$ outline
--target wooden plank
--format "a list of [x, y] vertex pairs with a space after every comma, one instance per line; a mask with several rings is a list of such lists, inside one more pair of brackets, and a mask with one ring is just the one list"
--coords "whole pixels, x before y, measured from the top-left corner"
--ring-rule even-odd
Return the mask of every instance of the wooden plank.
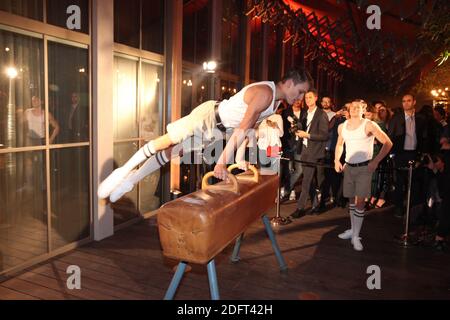
[[[389, 212], [368, 214], [362, 232], [365, 249], [363, 253], [354, 251], [350, 242], [338, 239], [337, 235], [349, 225], [347, 210], [336, 209], [319, 216], [307, 216], [277, 230], [276, 234], [277, 240], [290, 269], [287, 275], [281, 274], [270, 243], [261, 222], [257, 221], [247, 229], [241, 249], [241, 261], [237, 264], [229, 264], [233, 243], [215, 258], [220, 292], [222, 299], [290, 299], [303, 299], [309, 292], [322, 299], [450, 299], [450, 276], [446, 271], [446, 266], [450, 265], [450, 256], [435, 254], [426, 248], [414, 248], [406, 251], [394, 243], [392, 236], [401, 230], [398, 221], [392, 218]], [[162, 299], [173, 275], [173, 267], [177, 262], [164, 258], [162, 254], [155, 219], [151, 218], [116, 233], [113, 237], [82, 247], [44, 263], [13, 279], [0, 284], [0, 293], [6, 290], [5, 299], [14, 298], [13, 293], [44, 299]], [[175, 299], [210, 299], [206, 266], [192, 265], [192, 270], [185, 274]], [[72, 292], [65, 289], [66, 271], [69, 265], [78, 265], [82, 271], [82, 292]], [[366, 286], [366, 267], [377, 263], [382, 269], [382, 291], [369, 291]], [[290, 206], [283, 206], [283, 212], [290, 212]]]
[[33, 296], [40, 299], [47, 300], [64, 300], [66, 297], [66, 295], [56, 290], [51, 289], [28, 281], [25, 281], [16, 277], [12, 279], [6, 281], [1, 284], [2, 286], [19, 292], [25, 294]]
[[0, 300], [39, 300], [35, 297], [19, 292], [16, 291], [0, 285]]

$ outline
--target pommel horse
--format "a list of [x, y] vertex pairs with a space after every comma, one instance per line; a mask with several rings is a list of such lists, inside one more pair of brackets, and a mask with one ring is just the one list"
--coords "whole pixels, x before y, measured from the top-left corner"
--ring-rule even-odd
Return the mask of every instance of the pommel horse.
[[167, 203], [160, 208], [157, 215], [159, 234], [164, 256], [180, 261], [164, 298], [166, 300], [173, 299], [188, 263], [203, 264], [207, 265], [210, 290], [212, 300], [220, 300], [214, 257], [236, 239], [231, 261], [236, 264], [239, 260], [239, 252], [244, 233], [252, 223], [261, 217], [282, 272], [287, 271], [287, 266], [282, 256], [266, 213], [274, 205], [279, 185], [279, 175], [260, 175], [257, 169], [251, 165], [250, 169], [253, 174], [243, 173], [236, 176], [230, 173], [238, 165], [233, 165], [228, 168], [230, 183], [221, 182], [214, 185], [208, 184], [208, 179], [214, 176], [212, 172], [207, 173], [202, 179], [202, 189]]

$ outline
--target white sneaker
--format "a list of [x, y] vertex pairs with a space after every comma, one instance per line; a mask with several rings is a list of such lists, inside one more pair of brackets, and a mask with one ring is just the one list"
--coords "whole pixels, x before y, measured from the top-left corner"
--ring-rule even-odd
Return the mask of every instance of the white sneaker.
[[356, 251], [361, 251], [363, 250], [363, 246], [360, 240], [362, 239], [359, 237], [353, 237], [351, 243], [352, 241], [353, 246]]
[[344, 232], [338, 235], [339, 238], [345, 240], [353, 239], [352, 238], [353, 233], [352, 229], [349, 229]]
[[104, 199], [108, 197], [115, 189], [118, 185], [119, 186], [129, 173], [129, 171], [121, 167], [120, 167], [116, 169], [101, 183], [98, 188], [97, 194], [99, 198]]
[[110, 202], [114, 203], [115, 202], [120, 199], [123, 195], [133, 190], [134, 186], [134, 184], [127, 180], [125, 180], [111, 193], [110, 198]]
[[280, 198], [284, 197], [285, 193], [285, 189], [283, 186], [280, 190]]
[[290, 201], [294, 200], [295, 202], [296, 198], [296, 194], [294, 190], [292, 190], [289, 197], [289, 201]]

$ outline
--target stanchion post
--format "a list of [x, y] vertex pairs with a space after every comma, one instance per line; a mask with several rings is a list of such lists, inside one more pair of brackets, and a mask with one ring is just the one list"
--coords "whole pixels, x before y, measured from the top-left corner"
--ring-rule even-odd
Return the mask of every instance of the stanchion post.
[[401, 244], [405, 247], [406, 247], [410, 246], [409, 239], [409, 227], [411, 199], [412, 178], [413, 168], [415, 162], [413, 161], [409, 161], [408, 164], [408, 182], [407, 203], [406, 211], [405, 228], [405, 232], [403, 236], [402, 237]]
[[278, 172], [279, 184], [277, 192], [277, 197], [276, 216], [270, 219], [272, 226], [277, 227], [281, 225], [286, 225], [292, 223], [292, 222], [289, 217], [281, 217], [280, 211], [281, 193], [280, 188], [281, 190], [281, 167], [282, 153], [279, 153], [278, 158], [277, 156], [278, 164]]

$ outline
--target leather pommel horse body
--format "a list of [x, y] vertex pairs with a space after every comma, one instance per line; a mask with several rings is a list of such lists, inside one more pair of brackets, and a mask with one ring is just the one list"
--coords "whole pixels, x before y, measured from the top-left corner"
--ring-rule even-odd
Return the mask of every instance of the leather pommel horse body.
[[278, 247], [268, 219], [265, 215], [268, 210], [274, 206], [280, 179], [277, 175], [259, 175], [257, 168], [251, 167], [252, 175], [245, 173], [234, 176], [230, 171], [238, 166], [234, 165], [228, 168], [231, 184], [223, 182], [213, 185], [207, 183], [208, 179], [213, 176], [212, 172], [205, 175], [202, 182], [203, 189], [164, 204], [157, 212], [159, 234], [164, 256], [180, 261], [179, 265], [164, 299], [173, 299], [177, 288], [185, 270], [187, 263], [207, 264], [211, 295], [214, 300], [219, 299], [219, 294], [214, 259], [217, 255], [233, 241], [237, 239], [231, 259], [232, 262], [239, 262], [238, 255], [243, 234], [250, 225], [258, 219], [262, 218], [266, 229], [282, 271], [286, 271], [287, 267]]

